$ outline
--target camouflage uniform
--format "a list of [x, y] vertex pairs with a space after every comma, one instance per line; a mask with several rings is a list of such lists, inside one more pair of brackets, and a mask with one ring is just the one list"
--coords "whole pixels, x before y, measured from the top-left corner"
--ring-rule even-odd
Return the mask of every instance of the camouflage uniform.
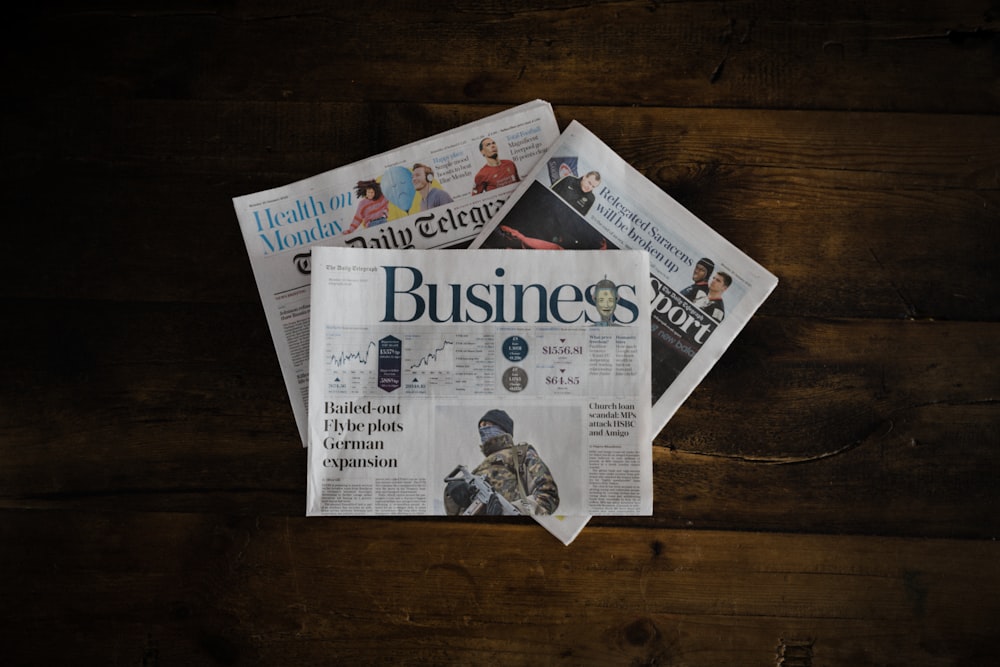
[[473, 474], [482, 475], [490, 484], [494, 490], [513, 503], [522, 498], [518, 486], [518, 478], [515, 457], [520, 461], [521, 479], [525, 485], [524, 494], [538, 504], [537, 514], [552, 514], [559, 505], [558, 489], [552, 474], [533, 446], [526, 443], [514, 444], [512, 436], [504, 434], [487, 441], [481, 446], [486, 457], [474, 470]]
[[[480, 446], [485, 458], [471, 473], [482, 476], [496, 492], [516, 506], [525, 499], [527, 505], [535, 504], [535, 514], [553, 514], [559, 504], [558, 488], [550, 471], [533, 446], [527, 443], [513, 444], [513, 422], [504, 411], [494, 410], [484, 415], [483, 420], [500, 425], [503, 433], [483, 440]], [[463, 509], [446, 492], [444, 499], [446, 512], [451, 515], [460, 514]], [[522, 507], [523, 512], [531, 507]]]

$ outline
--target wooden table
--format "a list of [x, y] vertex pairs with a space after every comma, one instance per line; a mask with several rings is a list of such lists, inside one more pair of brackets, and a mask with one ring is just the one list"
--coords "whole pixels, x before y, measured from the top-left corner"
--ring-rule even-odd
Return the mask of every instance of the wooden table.
[[[349, 3], [194, 3], [159, 7], [74, 3], [15, 10], [5, 22], [3, 308], [0, 420], [0, 655], [8, 665], [918, 665], [994, 665], [1000, 637], [1000, 535], [997, 226], [1000, 215], [1000, 7], [985, 0], [846, 2], [387, 2], [362, 7]], [[655, 516], [595, 519], [567, 548], [530, 520], [304, 518], [305, 460], [230, 199], [346, 164], [535, 98], [552, 102], [561, 126], [577, 118], [663, 189], [778, 276], [779, 288], [654, 442]]]

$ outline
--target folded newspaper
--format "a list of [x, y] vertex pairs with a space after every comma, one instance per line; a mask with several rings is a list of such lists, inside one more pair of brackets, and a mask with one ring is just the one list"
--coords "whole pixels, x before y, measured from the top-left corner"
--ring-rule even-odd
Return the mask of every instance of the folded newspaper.
[[580, 123], [573, 121], [529, 174], [499, 214], [493, 217], [469, 247], [550, 250], [641, 249], [649, 254], [651, 271], [648, 279], [651, 286], [650, 320], [652, 365], [653, 437], [663, 428], [672, 415], [714, 365], [777, 284], [777, 278], [722, 237], [623, 160]]
[[[549, 186], [570, 175], [556, 191], [568, 203], [575, 178], [581, 183], [574, 206], [583, 219], [570, 224], [609, 232], [595, 247], [614, 247], [615, 232], [633, 226], [622, 246], [648, 249], [652, 259], [651, 281], [656, 293], [653, 317], [653, 436], [705, 375], [776, 283], [775, 279], [623, 162], [608, 148], [575, 121], [554, 147], [558, 132], [551, 106], [539, 99], [413, 144], [285, 186], [233, 199], [303, 444], [308, 444], [306, 419], [311, 247], [318, 244], [354, 248], [462, 248], [472, 242], [473, 247], [588, 247], [585, 242], [561, 243], [562, 238], [527, 235], [516, 243], [493, 238], [506, 209], [500, 206], [537, 190], [535, 182]], [[676, 271], [655, 248], [676, 226], [685, 229], [681, 236], [706, 255], [693, 264], [688, 300], [699, 295], [704, 306], [720, 305], [717, 298], [709, 299], [706, 280], [693, 278], [703, 271], [710, 277], [717, 257], [721, 266], [745, 267], [740, 278], [750, 289], [733, 289], [722, 303], [732, 306], [735, 297], [743, 301], [743, 307], [714, 309], [728, 321], [713, 331], [709, 346], [707, 329], [687, 340], [696, 318], [684, 325], [677, 306], [687, 312], [685, 301], [668, 299], [679, 287]], [[566, 544], [576, 537], [590, 516], [536, 515], [536, 520]], [[603, 173], [604, 196], [613, 190], [617, 202], [604, 201], [597, 211], [619, 209], [619, 218], [590, 216], [592, 181]], [[638, 220], [621, 209], [630, 200], [646, 217]], [[444, 204], [429, 189], [444, 189], [451, 201]], [[519, 224], [513, 217], [505, 227], [516, 232]], [[580, 178], [581, 168], [596, 172], [587, 179]], [[420, 208], [437, 205], [435, 217]]]
[[653, 410], [654, 437], [703, 378], [777, 284], [777, 278], [696, 217], [623, 160], [576, 120], [572, 122], [531, 172], [499, 214], [491, 218], [470, 248], [568, 249], [642, 249], [650, 255]]
[[[308, 352], [311, 248], [317, 244], [354, 248], [461, 248], [468, 244], [508, 197], [560, 133], [550, 103], [535, 100], [385, 153], [281, 187], [239, 197], [233, 200], [303, 447], [308, 445], [306, 420], [309, 367]], [[588, 517], [538, 516], [536, 520], [566, 545], [573, 540], [587, 523]], [[424, 202], [439, 202], [428, 211]]]
[[317, 245], [338, 245], [354, 248], [446, 248], [467, 245], [498, 210], [560, 132], [549, 103], [535, 100], [403, 147], [281, 187], [233, 198], [234, 204], [303, 446], [307, 446], [306, 407], [308, 381], [309, 299], [311, 249]]
[[652, 301], [648, 251], [523, 252], [498, 250], [394, 250], [315, 247], [312, 258], [307, 515], [649, 515], [652, 511], [652, 478], [649, 322]]

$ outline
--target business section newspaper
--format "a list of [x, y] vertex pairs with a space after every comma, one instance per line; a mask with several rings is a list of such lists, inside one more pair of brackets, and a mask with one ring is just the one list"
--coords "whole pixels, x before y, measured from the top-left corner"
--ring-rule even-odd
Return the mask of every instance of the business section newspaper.
[[502, 211], [487, 224], [469, 247], [563, 250], [641, 249], [649, 254], [651, 271], [648, 279], [651, 286], [650, 320], [652, 361], [653, 437], [658, 433], [728, 347], [777, 284], [777, 278], [669, 196], [626, 162], [579, 122], [573, 121], [529, 174]]
[[382, 154], [341, 167], [283, 186], [232, 199], [303, 446], [308, 446], [306, 423], [307, 410], [311, 249], [320, 245], [338, 245], [348, 248], [449, 248], [466, 246], [501, 207], [560, 132], [550, 104], [542, 100], [535, 100]]
[[653, 301], [648, 251], [521, 252], [501, 250], [406, 250], [315, 247], [312, 257], [308, 423], [309, 430], [307, 515], [529, 515], [537, 517], [652, 514], [651, 394], [649, 318]]

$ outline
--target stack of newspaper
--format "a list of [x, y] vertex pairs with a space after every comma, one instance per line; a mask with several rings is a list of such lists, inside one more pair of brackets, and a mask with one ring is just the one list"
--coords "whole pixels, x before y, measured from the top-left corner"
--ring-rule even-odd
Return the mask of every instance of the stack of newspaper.
[[308, 462], [306, 515], [529, 515], [568, 545], [594, 515], [650, 515], [652, 511], [652, 441], [777, 284], [777, 279], [654, 185], [575, 120], [560, 134], [551, 106], [540, 99], [362, 161], [285, 186], [233, 199]]

